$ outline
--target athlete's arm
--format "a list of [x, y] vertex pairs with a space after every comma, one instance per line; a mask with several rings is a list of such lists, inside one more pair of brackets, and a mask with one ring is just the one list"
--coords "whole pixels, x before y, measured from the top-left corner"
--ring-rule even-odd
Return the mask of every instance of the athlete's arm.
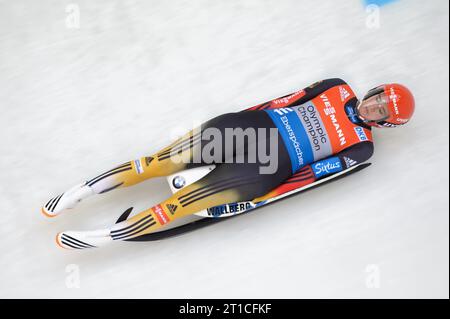
[[267, 200], [313, 183], [319, 180], [340, 172], [351, 167], [366, 161], [373, 155], [373, 143], [369, 141], [365, 141], [354, 145], [342, 151], [337, 154], [304, 166], [301, 170], [292, 176], [282, 184], [267, 194], [254, 200], [254, 202], [259, 202]]
[[373, 142], [365, 141], [366, 142], [361, 142], [354, 145], [345, 149], [337, 154], [329, 157], [325, 159], [317, 161], [311, 164], [311, 167], [314, 174], [316, 180], [326, 177], [332, 174], [338, 173], [346, 169], [366, 161], [372, 156], [373, 152]]
[[249, 108], [244, 111], [257, 110], [261, 110], [270, 109], [293, 106], [302, 104], [314, 98], [329, 89], [335, 86], [340, 85], [346, 85], [347, 83], [341, 79], [337, 78], [331, 78], [333, 79], [328, 79], [317, 82], [301, 90], [285, 96], [274, 99], [269, 101]]

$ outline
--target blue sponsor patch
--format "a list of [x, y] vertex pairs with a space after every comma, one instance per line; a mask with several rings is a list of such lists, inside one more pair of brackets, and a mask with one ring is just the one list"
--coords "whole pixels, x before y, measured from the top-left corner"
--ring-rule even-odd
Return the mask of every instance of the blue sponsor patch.
[[361, 121], [358, 117], [356, 113], [356, 112], [353, 107], [347, 104], [345, 107], [345, 110], [347, 115], [354, 124], [362, 123], [361, 122]]
[[338, 172], [342, 171], [342, 166], [339, 158], [337, 157], [331, 157], [331, 158], [323, 160], [317, 162], [312, 164], [312, 168], [316, 178], [318, 178]]
[[359, 126], [355, 126], [357, 127], [354, 127], [354, 129], [360, 141], [367, 141], [368, 139], [365, 133], [363, 128]]
[[313, 153], [308, 136], [300, 120], [295, 111], [289, 108], [279, 108], [281, 109], [265, 110], [271, 118], [275, 125], [276, 125], [286, 147], [291, 160], [293, 174], [297, 172], [301, 167], [314, 161]]

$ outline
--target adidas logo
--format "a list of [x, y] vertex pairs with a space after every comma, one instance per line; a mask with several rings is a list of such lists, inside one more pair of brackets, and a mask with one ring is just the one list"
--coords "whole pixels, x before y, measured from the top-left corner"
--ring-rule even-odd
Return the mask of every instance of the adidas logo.
[[344, 157], [345, 162], [347, 167], [348, 168], [356, 164], [358, 163], [354, 160], [350, 158], [346, 157]]
[[346, 100], [350, 95], [346, 89], [344, 87], [340, 86], [339, 88], [341, 100], [342, 102]]
[[176, 205], [171, 204], [167, 204], [166, 206], [172, 215], [174, 214], [177, 209], [178, 206]]
[[151, 162], [152, 162], [154, 158], [152, 157], [145, 157], [145, 162], [146, 166], [149, 166]]

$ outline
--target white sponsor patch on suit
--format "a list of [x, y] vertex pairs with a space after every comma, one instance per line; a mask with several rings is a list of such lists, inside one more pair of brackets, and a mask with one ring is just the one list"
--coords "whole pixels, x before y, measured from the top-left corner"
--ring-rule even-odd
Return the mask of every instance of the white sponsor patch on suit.
[[144, 172], [141, 162], [141, 160], [139, 159], [135, 160], [134, 159], [135, 168], [138, 174], [142, 174]]

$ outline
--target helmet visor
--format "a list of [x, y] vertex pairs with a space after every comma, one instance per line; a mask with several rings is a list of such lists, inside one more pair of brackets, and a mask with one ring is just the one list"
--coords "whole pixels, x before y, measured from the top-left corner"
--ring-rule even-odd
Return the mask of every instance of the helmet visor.
[[364, 98], [362, 102], [358, 105], [357, 110], [359, 116], [363, 121], [368, 122], [373, 122], [384, 121], [390, 117], [389, 104], [389, 97], [385, 94], [384, 90], [380, 90], [377, 94], [373, 94]]

